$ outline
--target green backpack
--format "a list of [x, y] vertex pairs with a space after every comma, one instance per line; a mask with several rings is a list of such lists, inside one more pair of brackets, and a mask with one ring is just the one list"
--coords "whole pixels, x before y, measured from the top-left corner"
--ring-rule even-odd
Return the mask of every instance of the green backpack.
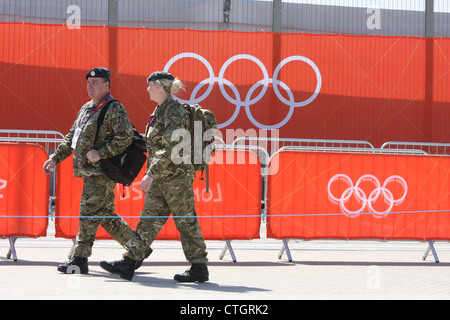
[[[203, 180], [203, 172], [206, 171], [206, 192], [209, 192], [209, 172], [208, 167], [211, 157], [215, 150], [214, 147], [214, 134], [217, 129], [217, 122], [214, 114], [212, 111], [202, 108], [199, 104], [190, 105], [182, 102], [181, 104], [188, 113], [190, 118], [191, 156], [191, 163], [194, 167], [195, 171], [201, 171], [201, 180]], [[167, 119], [167, 114], [170, 108], [175, 105], [180, 103], [176, 101], [167, 107], [165, 115]]]

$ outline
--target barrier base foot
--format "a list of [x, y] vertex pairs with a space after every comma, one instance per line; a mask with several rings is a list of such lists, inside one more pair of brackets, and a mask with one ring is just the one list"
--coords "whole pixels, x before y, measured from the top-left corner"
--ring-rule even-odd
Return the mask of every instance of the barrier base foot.
[[227, 250], [229, 251], [232, 258], [233, 262], [235, 262], [237, 261], [232, 247], [231, 244], [230, 240], [226, 240], [226, 244], [220, 255], [219, 259], [222, 260]]
[[76, 238], [74, 238], [72, 239], [73, 243], [73, 244], [69, 253], [68, 257], [69, 261], [73, 256], [73, 253], [75, 249], [76, 243]]
[[428, 241], [428, 247], [425, 252], [422, 258], [425, 261], [427, 257], [428, 256], [430, 251], [432, 252], [434, 258], [436, 263], [439, 263], [439, 259], [437, 255], [437, 253], [434, 247], [434, 242], [436, 241], [430, 241], [432, 240]]
[[9, 237], [10, 248], [6, 256], [8, 260], [9, 259], [11, 258], [11, 254], [13, 256], [13, 260], [16, 262], [18, 261], [16, 252], [15, 247], [15, 243], [17, 239], [17, 237]]
[[278, 255], [278, 258], [281, 259], [284, 253], [285, 252], [286, 252], [289, 262], [292, 262], [292, 258], [288, 244], [289, 239], [282, 239], [283, 243], [282, 248], [281, 247], [280, 251]]

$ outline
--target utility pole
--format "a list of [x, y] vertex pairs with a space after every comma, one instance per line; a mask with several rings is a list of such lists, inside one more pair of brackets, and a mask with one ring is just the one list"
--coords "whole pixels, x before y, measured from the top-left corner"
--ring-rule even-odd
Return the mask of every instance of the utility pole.
[[107, 41], [108, 49], [108, 56], [107, 60], [108, 62], [109, 68], [112, 74], [112, 80], [118, 72], [118, 38], [117, 34], [118, 18], [118, 0], [108, 0], [108, 43]]
[[434, 0], [426, 0], [425, 17], [425, 35], [426, 39], [425, 66], [425, 95], [423, 119], [424, 123], [423, 129], [425, 138], [428, 142], [432, 142], [433, 138], [433, 91], [433, 79], [434, 57], [433, 59], [434, 51], [434, 24], [435, 20], [434, 13]]

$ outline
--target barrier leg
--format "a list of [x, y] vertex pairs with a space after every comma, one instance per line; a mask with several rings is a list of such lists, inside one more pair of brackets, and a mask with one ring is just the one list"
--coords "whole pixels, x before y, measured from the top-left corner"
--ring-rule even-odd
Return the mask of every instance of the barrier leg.
[[283, 243], [278, 255], [278, 259], [281, 259], [285, 251], [285, 248], [284, 243]]
[[75, 251], [76, 242], [76, 238], [74, 238], [73, 239], [72, 238], [73, 244], [68, 256], [69, 259], [71, 259], [73, 255], [74, 249]]
[[13, 259], [16, 262], [18, 260], [15, 248], [15, 243], [17, 239], [17, 237], [9, 237], [10, 248], [7, 254], [7, 259], [10, 259], [12, 253]]
[[230, 240], [225, 240], [226, 242], [226, 244], [220, 255], [220, 260], [222, 260], [227, 250], [230, 251], [230, 254], [232, 258], [233, 262], [235, 262], [237, 261], [235, 256], [234, 253], [233, 248], [232, 248]]
[[431, 248], [429, 244], [422, 258], [424, 261], [425, 261], [429, 253]]
[[282, 239], [283, 243], [282, 248], [281, 247], [280, 251], [278, 255], [278, 258], [281, 259], [285, 251], [287, 251], [286, 252], [289, 262], [292, 262], [292, 257], [289, 248], [288, 243], [289, 239]]
[[422, 258], [423, 260], [427, 260], [426, 259], [430, 251], [431, 250], [434, 257], [436, 263], [439, 263], [439, 259], [437, 255], [437, 253], [434, 247], [434, 241], [429, 240], [428, 243], [429, 244], [428, 247], [425, 252]]

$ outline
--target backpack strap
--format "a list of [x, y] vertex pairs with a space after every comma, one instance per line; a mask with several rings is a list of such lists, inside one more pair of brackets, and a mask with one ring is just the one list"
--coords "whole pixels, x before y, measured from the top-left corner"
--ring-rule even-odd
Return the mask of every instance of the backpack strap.
[[178, 105], [184, 105], [182, 104], [178, 101], [174, 99], [166, 108], [164, 112], [164, 121], [167, 121], [167, 117], [170, 110], [173, 106]]
[[100, 127], [103, 123], [106, 113], [109, 107], [112, 102], [119, 101], [115, 99], [111, 99], [106, 102], [106, 103], [102, 108], [98, 117], [97, 122], [97, 128], [95, 137], [94, 142], [94, 148], [98, 137]]
[[191, 107], [191, 105], [184, 103], [180, 103], [179, 101], [175, 100], [170, 104], [169, 104], [165, 110], [164, 117], [164, 121], [167, 121], [167, 116], [171, 108], [176, 105], [180, 105], [184, 107], [185, 110], [189, 113], [190, 121], [191, 141], [191, 148], [194, 144], [194, 137], [193, 132], [194, 126], [195, 112], [195, 108]]

